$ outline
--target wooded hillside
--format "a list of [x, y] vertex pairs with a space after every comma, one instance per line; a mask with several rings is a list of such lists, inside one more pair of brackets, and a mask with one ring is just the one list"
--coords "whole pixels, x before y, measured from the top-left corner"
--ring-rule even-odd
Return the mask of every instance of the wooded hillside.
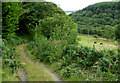
[[118, 23], [118, 19], [120, 16], [118, 9], [119, 11], [119, 2], [103, 2], [101, 3], [97, 3], [89, 6], [83, 9], [70, 14], [69, 16], [73, 18], [76, 23], [77, 23], [79, 27], [78, 29], [79, 33], [86, 34], [95, 35], [102, 36], [108, 38], [115, 38], [115, 29], [117, 26], [119, 22]]

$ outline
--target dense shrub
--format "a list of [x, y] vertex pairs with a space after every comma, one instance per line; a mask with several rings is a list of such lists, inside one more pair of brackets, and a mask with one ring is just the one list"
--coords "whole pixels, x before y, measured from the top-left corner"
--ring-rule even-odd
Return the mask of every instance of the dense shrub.
[[105, 54], [104, 52], [104, 56], [98, 60], [98, 62], [97, 66], [99, 66], [101, 70], [101, 71], [106, 72], [110, 72], [114, 74], [116, 74], [118, 69], [118, 64], [119, 60], [118, 59], [118, 54], [117, 56], [116, 51], [112, 51], [111, 50], [107, 51]]
[[[96, 73], [98, 69], [100, 72], [99, 71], [99, 76], [101, 71], [102, 76], [103, 75], [105, 75], [105, 78], [103, 76], [103, 80], [109, 80], [111, 79], [107, 79], [109, 78], [107, 77], [109, 73], [109, 76], [111, 76], [112, 79], [111, 80], [115, 80], [118, 79], [116, 75], [118, 68], [118, 57], [115, 52], [116, 51], [102, 51], [100, 52], [94, 49], [86, 47], [80, 47], [78, 48], [72, 52], [73, 49], [68, 49], [70, 50], [66, 49], [65, 53], [64, 51], [64, 56], [62, 56], [63, 58], [58, 62], [59, 66], [57, 67], [55, 71], [63, 78], [61, 79], [66, 79], [74, 76], [80, 78], [81, 70], [82, 70], [86, 69], [85, 70], [89, 69], [89, 72], [91, 69], [91, 71], [95, 68]], [[103, 73], [104, 71], [106, 74], [106, 75]], [[76, 72], [77, 71], [79, 72]]]
[[35, 42], [31, 42], [28, 46], [28, 49], [31, 50], [32, 54], [37, 58], [35, 59], [38, 59], [43, 62], [50, 63], [52, 63], [54, 61], [60, 60], [58, 59], [62, 56], [60, 56], [62, 52], [63, 46], [61, 43], [63, 43], [59, 40], [53, 40], [55, 41], [48, 40], [44, 37], [42, 38], [38, 38], [33, 41]]
[[23, 9], [22, 11], [21, 3], [15, 2], [9, 2], [11, 3], [7, 2], [3, 2], [2, 5], [2, 33], [3, 31], [2, 36], [4, 38], [10, 39], [15, 36], [15, 31], [19, 29], [18, 25], [19, 21], [19, 16], [23, 14]]
[[[31, 35], [32, 38], [34, 38], [35, 32], [34, 33], [37, 24], [38, 25], [39, 25], [39, 21], [41, 20], [45, 20], [50, 17], [52, 17], [56, 14], [60, 14], [64, 16], [65, 14], [66, 13], [59, 8], [59, 6], [58, 8], [56, 4], [49, 2], [29, 2], [31, 3], [27, 2], [23, 2], [22, 5], [22, 6], [25, 11], [28, 10], [30, 11], [26, 13], [25, 13], [22, 15], [21, 15], [19, 19], [20, 19], [19, 22], [20, 20], [19, 24], [19, 28], [21, 28], [16, 32], [19, 33], [23, 34], [27, 34]], [[45, 25], [49, 26], [51, 25], [47, 24]], [[45, 26], [44, 28], [46, 28]]]
[[8, 48], [8, 46], [7, 48], [4, 42], [2, 43], [2, 47], [1, 51], [3, 60], [2, 59], [2, 64], [3, 68], [9, 68], [11, 71], [12, 72], [16, 71], [18, 69], [19, 65], [19, 60], [18, 59], [19, 55], [16, 53], [15, 48], [11, 47]]
[[6, 45], [10, 46], [8, 47], [12, 47], [25, 43], [27, 43], [27, 40], [23, 38], [18, 36], [14, 36], [14, 37], [10, 39], [6, 39], [5, 41]]
[[73, 39], [69, 38], [72, 40], [76, 39], [76, 35], [77, 31], [76, 32], [77, 26], [73, 21], [73, 20], [66, 15], [58, 14], [54, 14], [54, 16], [50, 17], [48, 17], [45, 19], [40, 20], [40, 22], [38, 26], [38, 29], [41, 33], [43, 35], [49, 39], [51, 37], [56, 39], [57, 40], [61, 40], [65, 39], [63, 40], [70, 39], [67, 37], [72, 36], [70, 37], [75, 38]]
[[19, 55], [16, 51], [16, 47], [15, 49], [16, 46], [27, 42], [27, 40], [25, 39], [20, 38], [22, 37], [14, 36], [13, 38], [9, 39], [2, 39], [1, 43], [2, 41], [2, 43], [0, 51], [1, 51], [2, 55], [2, 63], [3, 69], [9, 68], [8, 69], [12, 72], [13, 72], [17, 71], [20, 66], [19, 61]]

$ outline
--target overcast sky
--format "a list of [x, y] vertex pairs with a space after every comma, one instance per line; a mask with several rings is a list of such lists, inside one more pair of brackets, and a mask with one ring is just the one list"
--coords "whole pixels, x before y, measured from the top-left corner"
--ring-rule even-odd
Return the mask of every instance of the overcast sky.
[[89, 5], [100, 2], [104, 2], [113, 1], [111, 0], [44, 0], [47, 1], [55, 3], [60, 6], [60, 8], [64, 10], [65, 11], [73, 11], [82, 9], [88, 6]]

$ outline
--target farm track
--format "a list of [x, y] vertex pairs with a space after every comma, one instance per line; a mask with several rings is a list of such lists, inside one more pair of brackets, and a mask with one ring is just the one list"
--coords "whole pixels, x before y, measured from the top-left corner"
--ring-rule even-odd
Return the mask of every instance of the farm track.
[[19, 69], [18, 73], [20, 81], [27, 81], [27, 78], [25, 70], [22, 68], [23, 69]]
[[[50, 70], [43, 65], [43, 64], [36, 62], [35, 62], [31, 59], [26, 51], [25, 46], [26, 48], [27, 44], [23, 44], [21, 45], [20, 45], [16, 47], [16, 51], [20, 53], [20, 57], [25, 58], [25, 60], [27, 60], [31, 63], [29, 65], [30, 67], [32, 63], [32, 65], [35, 64], [38, 68], [39, 66], [38, 70], [40, 68], [41, 69], [42, 67], [42, 71], [43, 69], [46, 74], [47, 72], [49, 76], [47, 77], [52, 77], [53, 80], [49, 80], [47, 79], [43, 81], [60, 81], [58, 77]], [[18, 73], [19, 73], [19, 77], [21, 81], [28, 81], [26, 70], [25, 70], [23, 66], [22, 70], [21, 68]], [[40, 72], [36, 72], [38, 73], [42, 73]], [[36, 69], [34, 70], [33, 71], [35, 71], [36, 70], [37, 71]], [[22, 63], [21, 59], [20, 60]], [[41, 79], [40, 81], [42, 81]], [[43, 73], [43, 70], [42, 72]], [[37, 75], [38, 74], [36, 74], [36, 75]]]

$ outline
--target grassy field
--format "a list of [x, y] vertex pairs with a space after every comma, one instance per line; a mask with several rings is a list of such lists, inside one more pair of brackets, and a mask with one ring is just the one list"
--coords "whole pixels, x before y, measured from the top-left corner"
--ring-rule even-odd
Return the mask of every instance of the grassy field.
[[[97, 50], [104, 50], [102, 49], [109, 50], [116, 49], [117, 47], [117, 41], [110, 40], [109, 38], [108, 42], [106, 38], [99, 38], [101, 37], [97, 38], [97, 39], [92, 36], [86, 35], [80, 35], [78, 36], [79, 42], [79, 44], [85, 46], [91, 47], [95, 47]], [[93, 43], [96, 42], [96, 44]], [[101, 43], [101, 44], [100, 45], [100, 43]]]

